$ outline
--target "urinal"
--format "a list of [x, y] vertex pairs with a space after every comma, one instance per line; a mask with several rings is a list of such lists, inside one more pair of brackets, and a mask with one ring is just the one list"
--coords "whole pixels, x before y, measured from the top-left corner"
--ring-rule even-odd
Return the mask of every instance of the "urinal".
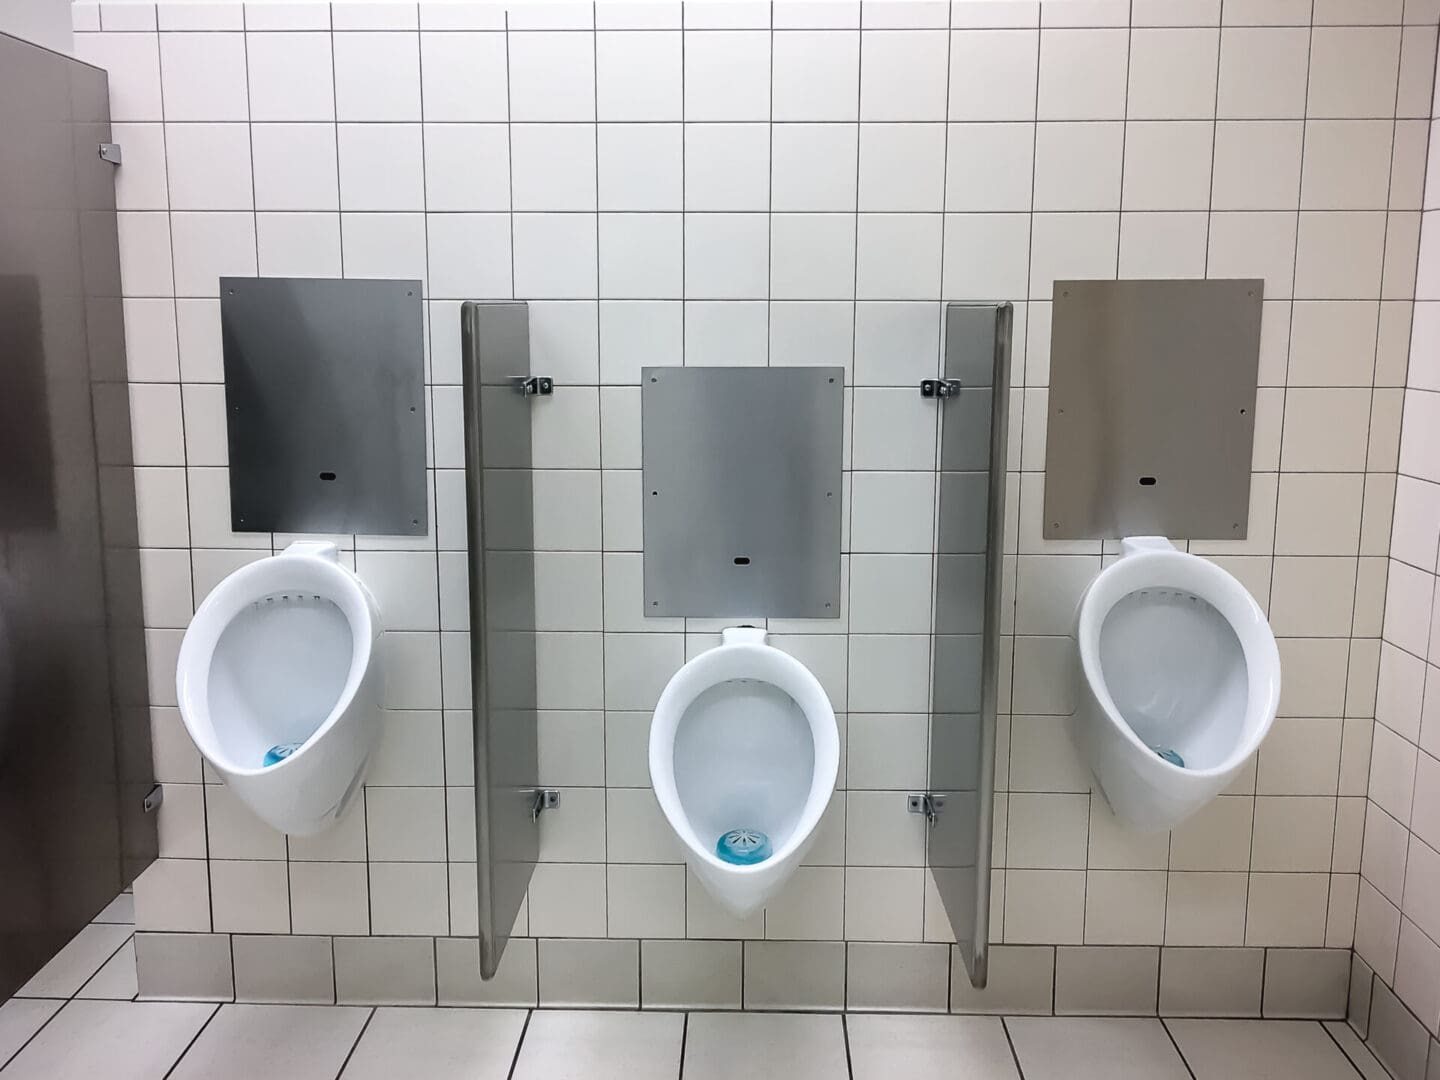
[[658, 702], [649, 732], [649, 767], [652, 785], [664, 815], [682, 844], [685, 858], [702, 884], [723, 907], [741, 919], [761, 907], [781, 888], [802, 861], [835, 788], [839, 761], [839, 733], [832, 706], [815, 676], [796, 659], [767, 644], [765, 631], [750, 626], [724, 629], [721, 644], [688, 661], [669, 681]]
[[184, 636], [177, 665], [178, 702], [184, 725], [203, 756], [242, 802], [271, 827], [295, 835], [313, 835], [335, 824], [352, 803], [381, 732], [380, 673], [376, 657], [382, 629], [374, 599], [357, 577], [339, 564], [336, 547], [331, 543], [295, 542], [281, 554], [259, 560], [232, 573], [201, 604]]
[[1115, 814], [1139, 830], [1162, 831], [1183, 822], [1228, 785], [1260, 745], [1275, 719], [1280, 691], [1280, 661], [1273, 633], [1263, 612], [1238, 580], [1211, 562], [1175, 549], [1164, 537], [1140, 537], [1123, 539], [1121, 557], [1096, 577], [1080, 600], [1075, 636], [1079, 657], [1080, 691], [1071, 733]]

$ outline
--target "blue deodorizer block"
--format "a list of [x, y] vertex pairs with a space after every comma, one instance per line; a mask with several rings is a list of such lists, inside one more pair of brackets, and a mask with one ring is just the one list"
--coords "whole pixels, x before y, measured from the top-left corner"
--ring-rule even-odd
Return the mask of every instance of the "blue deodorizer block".
[[292, 755], [302, 745], [299, 743], [287, 743], [274, 745], [265, 753], [262, 766], [268, 767], [278, 763]]
[[723, 861], [738, 865], [751, 865], [761, 862], [770, 857], [772, 850], [768, 836], [759, 830], [742, 828], [728, 831], [719, 838], [716, 847], [716, 855]]

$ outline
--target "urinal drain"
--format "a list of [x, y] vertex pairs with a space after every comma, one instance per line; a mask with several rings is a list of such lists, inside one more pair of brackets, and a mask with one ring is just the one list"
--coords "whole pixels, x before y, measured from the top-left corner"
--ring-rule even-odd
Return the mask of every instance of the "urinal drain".
[[1169, 748], [1156, 746], [1152, 748], [1156, 754], [1164, 760], [1173, 765], [1183, 768], [1185, 764], [1183, 757], [1176, 750]]
[[301, 743], [288, 743], [274, 745], [265, 753], [262, 767], [267, 767], [276, 764], [292, 755], [300, 747]]
[[728, 831], [719, 838], [716, 847], [716, 854], [722, 860], [733, 864], [748, 865], [762, 862], [771, 855], [771, 844], [766, 834], [758, 830], [741, 828]]

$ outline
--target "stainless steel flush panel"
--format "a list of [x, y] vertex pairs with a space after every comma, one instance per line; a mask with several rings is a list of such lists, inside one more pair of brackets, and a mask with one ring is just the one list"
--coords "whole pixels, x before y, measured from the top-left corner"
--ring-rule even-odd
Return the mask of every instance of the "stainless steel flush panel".
[[644, 588], [646, 614], [721, 617], [838, 617], [840, 606], [841, 496], [843, 416], [843, 369], [838, 367], [785, 368], [653, 367], [642, 369]]
[[423, 535], [428, 531], [421, 282], [417, 281], [348, 279], [220, 278], [232, 521], [234, 531]]
[[1263, 289], [1261, 279], [1228, 280], [1056, 281], [1054, 293], [1043, 534], [1048, 539], [1115, 537], [1152, 534], [1185, 539], [1241, 539], [1247, 531]]
[[939, 403], [941, 427], [938, 526], [937, 533], [928, 793], [935, 809], [926, 859], [973, 985], [984, 986], [987, 976], [990, 863], [998, 693], [1001, 577], [1012, 307], [1008, 304], [975, 305], [947, 304], [944, 379], [958, 381], [961, 389]]

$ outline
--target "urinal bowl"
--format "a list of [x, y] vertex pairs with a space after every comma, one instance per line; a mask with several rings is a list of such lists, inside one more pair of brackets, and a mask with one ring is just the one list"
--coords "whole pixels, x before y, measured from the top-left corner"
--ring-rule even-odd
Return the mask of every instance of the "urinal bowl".
[[[1123, 541], [1121, 558], [1097, 575], [1082, 598], [1077, 615], [1078, 693], [1071, 729], [1078, 749], [1115, 814], [1140, 831], [1161, 831], [1177, 826], [1226, 788], [1256, 751], [1274, 721], [1280, 690], [1279, 656], [1269, 624], [1260, 608], [1239, 581], [1211, 562], [1176, 550], [1163, 538], [1136, 538]], [[1183, 766], [1166, 759], [1161, 750], [1179, 756]]]
[[[216, 587], [197, 612], [183, 640], [177, 667], [177, 689], [182, 719], [196, 747], [242, 803], [273, 828], [294, 835], [313, 835], [333, 825], [348, 810], [361, 786], [370, 755], [381, 735], [380, 674], [376, 656], [382, 630], [374, 600], [357, 577], [339, 565], [333, 544], [296, 543], [281, 554], [241, 568]], [[264, 765], [267, 752], [276, 746], [295, 746], [289, 757]]]
[[[765, 631], [743, 627], [724, 630], [722, 645], [691, 660], [678, 671], [663, 691], [652, 721], [649, 746], [650, 776], [659, 804], [697, 878], [722, 907], [741, 919], [761, 907], [779, 890], [804, 858], [835, 788], [839, 757], [838, 729], [832, 707], [814, 675], [795, 659], [764, 643]], [[736, 828], [759, 830], [768, 836], [772, 853], [761, 862], [743, 866], [723, 860], [715, 853], [719, 837]]]

